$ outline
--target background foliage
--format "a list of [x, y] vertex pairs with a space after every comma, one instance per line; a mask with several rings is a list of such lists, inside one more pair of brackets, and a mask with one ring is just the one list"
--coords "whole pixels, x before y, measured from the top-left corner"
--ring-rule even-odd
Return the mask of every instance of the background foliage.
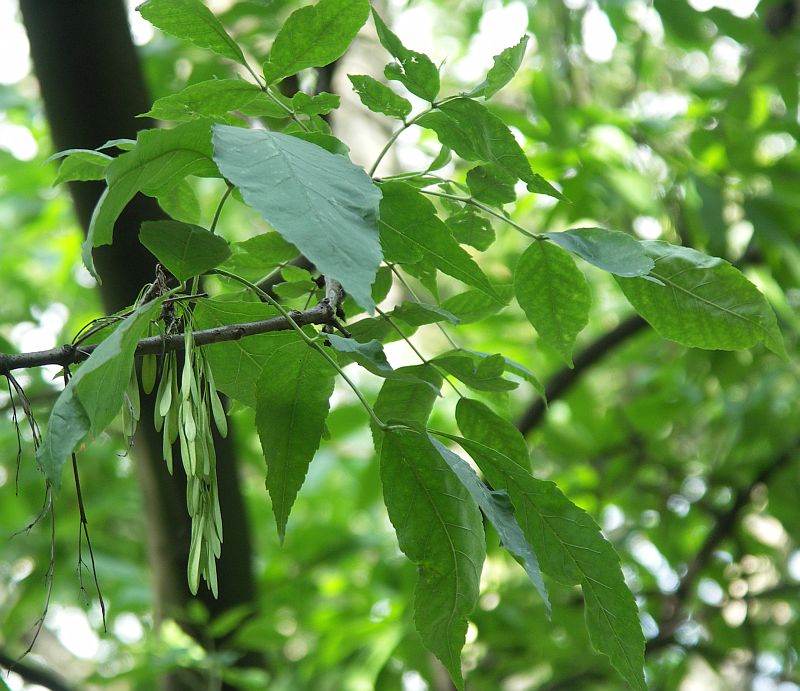
[[[481, 352], [501, 352], [528, 367], [556, 393], [545, 410], [530, 384], [485, 398], [526, 430], [535, 476], [552, 481], [596, 519], [619, 553], [642, 615], [650, 688], [674, 689], [691, 682], [714, 688], [795, 688], [800, 553], [797, 549], [797, 370], [761, 345], [740, 353], [687, 349], [637, 326], [614, 279], [588, 264], [581, 264], [593, 299], [589, 324], [578, 337], [574, 380], [562, 370], [565, 355], [540, 340], [517, 306], [458, 329], [459, 345]], [[794, 361], [800, 260], [797, 249], [798, 34], [788, 4], [648, 2], [460, 3], [419, 2], [392, 8], [406, 44], [447, 60], [443, 75], [445, 93], [471, 89], [492, 63], [487, 39], [510, 25], [503, 47], [514, 45], [525, 22], [531, 37], [519, 76], [489, 104], [512, 127], [539, 174], [560, 184], [571, 204], [532, 194], [507, 207], [513, 220], [538, 233], [597, 226], [691, 247], [735, 263], [770, 298]], [[103, 635], [93, 594], [81, 592], [75, 570], [78, 512], [67, 491], [57, 506], [54, 600], [36, 653], [79, 685], [149, 688], [166, 669], [188, 666], [247, 688], [450, 688], [410, 624], [415, 568], [400, 554], [381, 500], [379, 470], [362, 409], [347, 390], [337, 387], [328, 424], [331, 438], [315, 458], [280, 547], [263, 481], [264, 465], [250, 409], [238, 407], [233, 416], [254, 546], [259, 605], [253, 617], [233, 613], [211, 625], [218, 632], [233, 631], [236, 650], [267, 652], [269, 671], [234, 669], [226, 653], [211, 653], [174, 626], [154, 627], [143, 521], [133, 452], [115, 429], [81, 455], [81, 473], [101, 583], [109, 608], [109, 633]], [[65, 341], [100, 310], [92, 280], [80, 267], [80, 238], [67, 197], [51, 188], [56, 167], [41, 164], [52, 151], [32, 75], [3, 87], [0, 233], [0, 351], [29, 350]], [[470, 624], [464, 658], [468, 689], [619, 688], [620, 682], [604, 657], [590, 653], [579, 590], [548, 581], [553, 621], [523, 572], [501, 552], [490, 532], [480, 598]], [[24, 649], [26, 635], [41, 612], [50, 541], [47, 528], [40, 526], [5, 543], [0, 562], [0, 644], [12, 659]], [[232, 77], [232, 68], [210, 54], [159, 34], [139, 48], [152, 96], [158, 98], [205, 79]], [[7, 536], [27, 525], [42, 503], [42, 482], [28, 447], [20, 467], [18, 496], [14, 496], [16, 440], [11, 420], [1, 427], [0, 512]], [[263, 55], [294, 2], [220, 4], [219, 17], [251, 54]], [[482, 261], [484, 270], [501, 284], [525, 244], [507, 225], [492, 222], [498, 241]], [[432, 131], [399, 141], [396, 166], [422, 168], [438, 150]], [[246, 239], [263, 225], [244, 205], [230, 204], [221, 219], [229, 239]], [[53, 371], [31, 371], [22, 379], [43, 420], [53, 401]], [[195, 187], [202, 218], [210, 218], [224, 185], [202, 179]], [[422, 328], [419, 343], [431, 355], [446, 346], [433, 327]], [[451, 428], [455, 401], [436, 408], [431, 427]], [[341, 134], [364, 164], [377, 154], [346, 133]], [[386, 348], [393, 365], [414, 364], [412, 355], [399, 345]], [[369, 60], [381, 49], [370, 35], [363, 38]], [[379, 383], [365, 375], [359, 382], [374, 398]], [[196, 603], [189, 615], [200, 622], [209, 616]], [[582, 369], [581, 352], [601, 354]], [[336, 90], [344, 96], [352, 85], [340, 78]]]

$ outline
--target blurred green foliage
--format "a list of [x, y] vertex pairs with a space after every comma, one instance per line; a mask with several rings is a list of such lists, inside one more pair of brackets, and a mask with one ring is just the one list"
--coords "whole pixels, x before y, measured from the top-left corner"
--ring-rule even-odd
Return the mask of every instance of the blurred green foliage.
[[[425, 18], [445, 65], [448, 93], [475, 85], [458, 81], [475, 58], [492, 65], [480, 39], [509, 18], [527, 15], [530, 44], [520, 75], [489, 105], [510, 124], [542, 177], [560, 182], [571, 204], [531, 195], [509, 208], [513, 219], [538, 232], [597, 225], [681, 244], [736, 262], [769, 297], [779, 317], [791, 365], [761, 347], [738, 353], [691, 351], [644, 331], [623, 342], [577, 379], [565, 397], [553, 401], [529, 438], [534, 474], [555, 481], [568, 496], [594, 515], [617, 549], [640, 608], [648, 642], [647, 672], [650, 688], [791, 689], [800, 687], [797, 659], [800, 612], [800, 504], [797, 493], [800, 392], [796, 365], [800, 263], [798, 113], [800, 34], [796, 17], [780, 25], [782, 1], [763, 2], [743, 17], [719, 6], [701, 12], [685, 0], [489, 2], [418, 0], [397, 9], [396, 19]], [[242, 688], [338, 690], [450, 688], [409, 624], [414, 568], [401, 556], [381, 501], [378, 470], [363, 413], [349, 391], [337, 389], [329, 424], [331, 440], [316, 457], [280, 547], [263, 481], [264, 466], [250, 410], [235, 412], [259, 589], [259, 608], [245, 623], [233, 616], [214, 625], [233, 632], [238, 649], [266, 651], [270, 672], [235, 670], [224, 655], [208, 654], [173, 626], [154, 630], [141, 501], [132, 456], [120, 431], [112, 431], [81, 454], [81, 477], [101, 586], [109, 609], [109, 633], [103, 633], [89, 573], [83, 568], [83, 592], [76, 571], [77, 505], [67, 490], [56, 506], [54, 592], [44, 633], [30, 659], [55, 666], [81, 688], [149, 689], [164, 671], [177, 666], [209, 670]], [[99, 312], [97, 294], [79, 259], [80, 234], [65, 193], [53, 189], [47, 129], [32, 75], [0, 89], [0, 132], [23, 127], [38, 146], [32, 159], [0, 143], [0, 350], [32, 350], [62, 343]], [[579, 591], [549, 582], [553, 622], [524, 575], [501, 551], [490, 532], [489, 556], [463, 659], [469, 689], [618, 689], [621, 684], [605, 659], [589, 651]], [[7, 395], [0, 393], [0, 527], [0, 648], [18, 655], [43, 606], [50, 539], [47, 524], [23, 531], [40, 509], [44, 490], [25, 427], [17, 482], [17, 442]], [[519, 308], [509, 307], [494, 317], [459, 328], [460, 346], [513, 357], [546, 381], [562, 367], [558, 353], [541, 344]], [[231, 68], [208, 54], [159, 34], [140, 48], [154, 99], [204, 79], [231, 77]], [[235, 2], [219, 16], [248, 50], [261, 56], [295, 2]], [[584, 264], [596, 305], [577, 351], [616, 327], [630, 312], [610, 277]], [[44, 420], [59, 384], [51, 369], [19, 377]], [[505, 260], [520, 253], [520, 238], [496, 223], [498, 239], [483, 268], [502, 282]], [[518, 417], [537, 397], [531, 386], [484, 396], [496, 409]], [[242, 205], [228, 205], [220, 222], [243, 241], [260, 222]], [[212, 214], [223, 183], [203, 181], [196, 186], [204, 219]], [[607, 60], [598, 60], [592, 48], [612, 31], [617, 43]], [[444, 412], [436, 412], [432, 427], [451, 425]], [[429, 132], [418, 145], [436, 152]], [[426, 326], [422, 341], [441, 338]], [[198, 605], [191, 616], [207, 617]]]

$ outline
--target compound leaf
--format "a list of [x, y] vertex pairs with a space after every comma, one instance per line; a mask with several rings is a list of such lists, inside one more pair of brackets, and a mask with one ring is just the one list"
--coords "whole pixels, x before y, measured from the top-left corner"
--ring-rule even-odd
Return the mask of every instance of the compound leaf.
[[453, 238], [446, 225], [436, 214], [435, 207], [420, 193], [409, 185], [398, 182], [382, 184], [383, 197], [380, 218], [381, 240], [388, 260], [409, 263], [428, 257], [439, 270], [497, 299], [498, 295], [485, 275], [471, 257]]
[[518, 559], [543, 600], [548, 618], [551, 616], [551, 607], [546, 587], [545, 587], [537, 558], [530, 545], [525, 538], [514, 514], [514, 508], [506, 492], [502, 490], [492, 490], [483, 483], [472, 468], [462, 458], [429, 435], [429, 439], [437, 451], [467, 490], [487, 518], [495, 528], [501, 540], [503, 547]]
[[646, 689], [643, 672], [644, 658], [644, 640], [634, 599], [624, 580], [617, 555], [613, 548], [603, 537], [597, 525], [588, 514], [568, 500], [554, 483], [535, 479], [529, 472], [503, 453], [489, 446], [493, 441], [482, 428], [473, 426], [469, 417], [457, 413], [458, 424], [463, 434], [480, 439], [448, 437], [460, 444], [474, 460], [494, 488], [506, 489], [516, 510], [516, 516], [524, 534], [539, 558], [542, 571], [565, 585], [581, 584], [585, 602], [585, 618], [591, 641], [596, 650], [608, 656], [613, 666], [633, 688], [642, 691]]

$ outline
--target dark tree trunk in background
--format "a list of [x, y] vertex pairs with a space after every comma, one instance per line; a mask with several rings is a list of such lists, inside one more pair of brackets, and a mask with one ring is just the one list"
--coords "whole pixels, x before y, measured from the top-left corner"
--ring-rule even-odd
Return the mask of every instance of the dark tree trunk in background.
[[[71, 148], [95, 148], [111, 138], [134, 138], [138, 129], [153, 126], [151, 121], [134, 118], [151, 106], [127, 22], [123, 0], [19, 0], [31, 47], [31, 52], [56, 150]], [[190, 525], [185, 506], [185, 480], [177, 463], [175, 477], [168, 475], [161, 454], [161, 436], [148, 424], [141, 424], [134, 449], [148, 523], [149, 552], [153, 572], [157, 619], [167, 616], [178, 617], [190, 596], [186, 582], [186, 559], [188, 552]], [[213, 617], [235, 606], [254, 603], [250, 536], [238, 480], [235, 454], [231, 441], [217, 439], [219, 495], [225, 530], [225, 539], [219, 564], [219, 600], [215, 600], [202, 584], [199, 596]], [[136, 241], [141, 221], [163, 216], [153, 199], [139, 195], [116, 223], [113, 246], [96, 249], [95, 262], [104, 285], [100, 288], [105, 308], [112, 312], [132, 303], [143, 285], [154, 278], [154, 258]], [[97, 183], [71, 183], [70, 190], [81, 225], [87, 229], [92, 210], [103, 188]], [[176, 675], [162, 681], [168, 689], [198, 688], [198, 679], [189, 680]], [[152, 420], [153, 397], [145, 396], [142, 403], [142, 421]], [[218, 648], [224, 641], [212, 642]]]

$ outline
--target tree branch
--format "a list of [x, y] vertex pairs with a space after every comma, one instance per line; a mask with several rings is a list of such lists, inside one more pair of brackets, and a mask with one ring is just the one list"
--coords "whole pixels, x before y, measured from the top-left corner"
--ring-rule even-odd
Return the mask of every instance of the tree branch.
[[698, 551], [692, 559], [679, 583], [678, 587], [666, 603], [666, 611], [663, 621], [659, 623], [659, 635], [647, 642], [646, 650], [648, 654], [666, 646], [673, 641], [675, 632], [681, 622], [682, 611], [701, 572], [707, 565], [718, 546], [735, 531], [741, 513], [750, 502], [752, 492], [757, 485], [765, 483], [791, 460], [800, 445], [800, 438], [765, 466], [761, 470], [751, 482], [737, 491], [732, 503], [726, 511], [717, 517], [713, 527]]
[[631, 337], [638, 333], [647, 326], [646, 320], [635, 314], [619, 324], [616, 328], [600, 337], [588, 346], [574, 358], [574, 368], [565, 367], [555, 374], [549, 381], [546, 387], [546, 399], [537, 397], [525, 411], [515, 425], [525, 437], [541, 423], [548, 403], [561, 398], [577, 381], [586, 369], [595, 364], [611, 351]]
[[[87, 359], [96, 346], [76, 346], [68, 344], [49, 350], [17, 354], [0, 353], [0, 375], [4, 375], [16, 369], [53, 365], [65, 366], [81, 362]], [[285, 317], [281, 316], [263, 320], [239, 324], [226, 325], [193, 332], [195, 344], [199, 346], [236, 340], [249, 336], [278, 331], [291, 330], [293, 327]], [[174, 335], [149, 337], [139, 340], [136, 349], [136, 355], [153, 354], [182, 349], [184, 345], [183, 333]], [[303, 326], [312, 324], [335, 325], [335, 308], [324, 300], [309, 310], [290, 313], [292, 318], [298, 325]]]
[[17, 674], [27, 683], [40, 686], [55, 691], [72, 691], [72, 687], [61, 678], [46, 669], [22, 660], [17, 660], [0, 649], [0, 667], [4, 668]]

